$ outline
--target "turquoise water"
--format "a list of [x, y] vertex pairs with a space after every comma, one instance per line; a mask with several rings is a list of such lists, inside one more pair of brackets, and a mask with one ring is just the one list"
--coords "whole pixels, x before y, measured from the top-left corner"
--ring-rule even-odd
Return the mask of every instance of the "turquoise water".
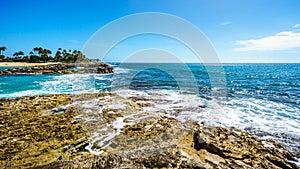
[[3, 70], [13, 68], [22, 68], [24, 66], [0, 66], [0, 70]]
[[[300, 68], [300, 64], [225, 64], [221, 67], [218, 65], [210, 64], [205, 66], [201, 64], [139, 64], [135, 63], [127, 64], [112, 63], [115, 68], [115, 73], [106, 75], [89, 74], [87, 75], [22, 75], [0, 76], [0, 98], [11, 98], [30, 95], [57, 93], [66, 93], [99, 92], [124, 90], [138, 92], [142, 93], [151, 91], [174, 94], [174, 98], [187, 94], [193, 94], [200, 98], [206, 107], [204, 113], [211, 115], [216, 114], [221, 112], [221, 117], [216, 120], [217, 124], [228, 127], [234, 127], [246, 130], [260, 137], [273, 139], [285, 145], [300, 157]], [[207, 119], [197, 119], [200, 123], [201, 121], [208, 122]], [[221, 109], [216, 109], [217, 105], [222, 105]]]

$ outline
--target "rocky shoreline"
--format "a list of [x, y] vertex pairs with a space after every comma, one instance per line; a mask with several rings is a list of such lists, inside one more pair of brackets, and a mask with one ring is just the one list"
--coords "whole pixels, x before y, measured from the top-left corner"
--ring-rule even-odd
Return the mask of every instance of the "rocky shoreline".
[[[193, 121], [179, 122], [175, 118], [159, 115], [148, 114], [143, 110], [151, 105], [144, 103], [147, 99], [134, 97], [125, 98], [113, 93], [100, 93], [98, 94], [83, 94], [77, 95], [61, 94], [37, 96], [32, 96], [10, 99], [0, 99], [0, 129], [1, 135], [0, 150], [0, 168], [124, 168], [292, 168], [300, 168], [289, 161], [296, 161], [296, 157], [287, 149], [272, 140], [263, 140], [240, 130], [197, 124]], [[100, 130], [104, 131], [100, 135], [108, 135], [101, 142], [98, 137], [94, 137]]]
[[[2, 75], [23, 74], [63, 74], [84, 73], [95, 73], [102, 74], [113, 73], [113, 69], [109, 64], [103, 63], [95, 63], [91, 62], [89, 63], [81, 63], [71, 64], [63, 63], [53, 64], [38, 66], [30, 66], [19, 68], [12, 68], [4, 70], [0, 70], [0, 76]], [[69, 69], [71, 68], [79, 68], [77, 69]]]
[[[194, 126], [193, 130], [188, 133], [184, 139], [177, 143], [166, 145], [157, 145], [153, 147], [145, 147], [141, 149], [135, 149], [131, 151], [117, 153], [97, 156], [89, 158], [70, 161], [58, 161], [47, 165], [36, 167], [44, 169], [65, 168], [73, 169], [78, 168], [130, 168], [134, 169], [145, 168], [192, 168], [196, 169], [219, 168], [256, 168], [287, 168], [294, 169], [298, 168], [295, 164], [289, 163], [285, 159], [293, 160], [294, 158], [292, 154], [280, 145], [270, 141], [263, 141], [246, 133], [234, 130], [230, 130], [219, 127], [213, 127], [209, 126], [205, 127]], [[264, 146], [265, 144], [274, 145], [271, 147]]]

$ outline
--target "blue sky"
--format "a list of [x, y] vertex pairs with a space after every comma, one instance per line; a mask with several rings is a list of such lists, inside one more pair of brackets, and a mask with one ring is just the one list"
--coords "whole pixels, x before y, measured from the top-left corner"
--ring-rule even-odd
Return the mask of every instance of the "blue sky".
[[[28, 54], [33, 47], [42, 47], [50, 49], [54, 52], [60, 47], [67, 49], [76, 49], [80, 50], [88, 39], [99, 29], [110, 22], [127, 15], [144, 12], [159, 12], [171, 14], [185, 19], [198, 27], [207, 37], [210, 40], [219, 56], [221, 62], [271, 62], [300, 63], [300, 1], [296, 0], [251, 0], [247, 1], [233, 0], [220, 0], [216, 1], [212, 0], [153, 0], [149, 1], [143, 0], [97, 0], [93, 1], [65, 0], [38, 1], [34, 0], [9, 0], [11, 1], [0, 1], [1, 11], [0, 42], [0, 46], [6, 46], [5, 55], [11, 55], [15, 52], [21, 50]], [[155, 47], [163, 45], [166, 40], [147, 36], [143, 38], [133, 38], [123, 42], [123, 46], [114, 51], [112, 51], [105, 61], [113, 61], [129, 51], [145, 47]], [[180, 49], [179, 45], [175, 43], [173, 47], [170, 43], [165, 48], [171, 48]], [[182, 56], [185, 61], [191, 61], [188, 56]]]

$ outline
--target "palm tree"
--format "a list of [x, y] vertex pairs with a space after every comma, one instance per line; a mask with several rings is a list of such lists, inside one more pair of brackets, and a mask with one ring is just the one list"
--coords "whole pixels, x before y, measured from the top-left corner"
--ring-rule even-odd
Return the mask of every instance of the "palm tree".
[[39, 49], [41, 49], [39, 47], [35, 47], [34, 49], [33, 47], [33, 50], [35, 53], [39, 53]]
[[79, 50], [75, 56], [75, 62], [76, 60], [81, 61], [86, 61], [87, 60], [84, 54], [80, 51]]
[[76, 54], [79, 52], [77, 50], [72, 50], [74, 51], [71, 53]]
[[4, 52], [7, 48], [5, 46], [1, 46], [3, 47], [0, 47], [0, 55], [4, 54], [3, 53], [3, 50]]
[[37, 49], [37, 50], [40, 57], [42, 56], [44, 49], [40, 47]]
[[24, 56], [24, 52], [20, 51], [19, 50], [19, 55]]
[[24, 56], [24, 52], [20, 51], [16, 52], [12, 55], [16, 58], [13, 58], [13, 61], [22, 61], [22, 56]]
[[41, 49], [40, 54], [41, 52], [41, 58], [44, 62], [48, 62], [47, 61], [49, 58], [48, 54], [49, 54], [53, 53], [49, 50], [47, 49]]
[[62, 61], [61, 60], [62, 58], [60, 50], [58, 50], [55, 55], [54, 60], [56, 62]]
[[67, 58], [67, 51], [64, 49], [62, 52], [62, 58], [63, 56], [62, 60], [65, 61], [67, 60], [66, 56]]
[[67, 63], [68, 62], [72, 62], [73, 60], [73, 55], [69, 53], [67, 53], [66, 58]]
[[40, 60], [39, 56], [38, 56], [32, 51], [28, 54], [30, 55], [29, 60], [29, 62], [34, 63], [38, 62], [39, 58]]
[[18, 52], [16, 52], [12, 55], [15, 56], [17, 59], [19, 56], [23, 56], [24, 54], [24, 52], [20, 51]]
[[26, 55], [27, 56], [23, 56], [23, 61], [27, 61], [25, 62], [29, 61], [29, 57]]
[[3, 51], [7, 50], [6, 49], [6, 48], [7, 47], [4, 46], [0, 47], [0, 57], [1, 61], [6, 57], [3, 55]]

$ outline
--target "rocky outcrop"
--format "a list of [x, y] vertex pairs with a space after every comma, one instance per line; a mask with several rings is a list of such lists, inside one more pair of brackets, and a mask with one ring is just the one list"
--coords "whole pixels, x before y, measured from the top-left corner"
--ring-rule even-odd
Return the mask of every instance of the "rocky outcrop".
[[[13, 68], [0, 71], [0, 75], [22, 74], [64, 74], [83, 73], [95, 73], [102, 74], [113, 73], [113, 69], [109, 64], [103, 63], [88, 63], [68, 64], [64, 64], [61, 63], [57, 64], [53, 64], [41, 66], [36, 66], [20, 68]], [[78, 68], [79, 66], [79, 69], [69, 69], [72, 68]]]
[[192, 130], [181, 140], [175, 143], [164, 145], [159, 143], [155, 146], [143, 147], [142, 148], [119, 152], [112, 154], [102, 155], [89, 158], [70, 161], [59, 161], [43, 166], [39, 166], [38, 168], [48, 169], [61, 168], [75, 169], [76, 168], [134, 168], [188, 168], [202, 169], [211, 168], [232, 168], [236, 169], [243, 168], [251, 168], [255, 169], [266, 168], [274, 168], [297, 169], [298, 167], [294, 164], [287, 161], [286, 159], [295, 160], [291, 153], [280, 145], [272, 141], [264, 141], [246, 133], [236, 130], [230, 130], [219, 127], [213, 127], [209, 126], [205, 127], [194, 126]]
[[[116, 94], [108, 93], [84, 94], [72, 96], [65, 94], [26, 97], [11, 99], [0, 99], [0, 150], [0, 168], [28, 168], [32, 167], [49, 169], [50, 168], [140, 168], [250, 168], [258, 169], [263, 168], [286, 168], [295, 169], [299, 167], [289, 161], [296, 161], [294, 155], [287, 149], [272, 140], [263, 140], [240, 130], [198, 124], [193, 121], [180, 122], [173, 118], [146, 112], [141, 113], [149, 104], [137, 104], [146, 99], [136, 97], [124, 98]], [[103, 152], [99, 155], [93, 155], [88, 151], [87, 147]], [[92, 137], [99, 133], [102, 139]], [[102, 131], [104, 138], [97, 130]], [[114, 104], [119, 106], [111, 107]]]
[[11, 99], [0, 99], [0, 150], [0, 168], [26, 168], [38, 165], [41, 165], [61, 159], [69, 159], [69, 160], [81, 157], [87, 157], [92, 155], [85, 151], [77, 152], [76, 149], [83, 145], [87, 139], [87, 135], [83, 128], [80, 124], [75, 122], [71, 123], [76, 115], [75, 109], [69, 109], [62, 113], [53, 113], [50, 111], [54, 108], [67, 105], [73, 102], [73, 98], [65, 94], [59, 95], [34, 96]]
[[0, 70], [0, 75], [17, 74], [49, 74], [72, 73], [72, 72], [67, 69], [72, 68], [75, 66], [72, 64], [50, 64], [52, 65], [37, 66], [18, 68], [14, 68], [8, 69], [1, 71]]
[[113, 73], [113, 69], [109, 64], [103, 63], [87, 63], [81, 64], [83, 63], [80, 63], [76, 64], [76, 67], [82, 67], [83, 69], [77, 72], [82, 73], [95, 73], [102, 74]]
[[225, 128], [217, 127], [208, 127], [197, 128], [193, 135], [194, 147], [199, 154], [210, 154], [206, 159], [206, 161], [210, 161], [209, 156], [219, 156], [210, 162], [216, 164], [214, 165], [226, 166], [234, 168], [297, 168], [296, 165], [292, 164], [286, 161], [289, 160], [296, 161], [296, 159], [292, 153], [279, 144], [271, 140], [263, 140], [256, 137], [245, 132], [238, 130], [230, 130]]

